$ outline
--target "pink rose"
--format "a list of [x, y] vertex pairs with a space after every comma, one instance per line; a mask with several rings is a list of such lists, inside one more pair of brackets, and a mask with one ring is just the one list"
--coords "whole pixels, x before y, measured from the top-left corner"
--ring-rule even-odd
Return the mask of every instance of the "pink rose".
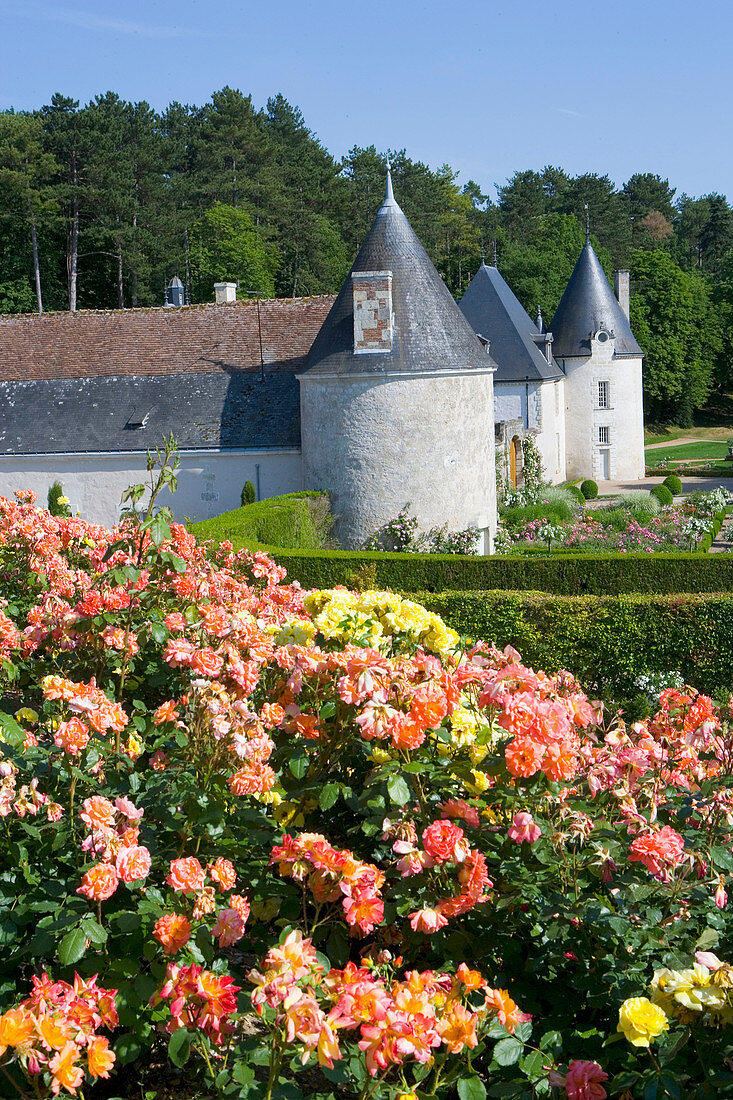
[[514, 815], [511, 825], [508, 830], [508, 837], [519, 844], [526, 842], [532, 844], [542, 835], [540, 827], [535, 823], [531, 814], [527, 812], [520, 812]]

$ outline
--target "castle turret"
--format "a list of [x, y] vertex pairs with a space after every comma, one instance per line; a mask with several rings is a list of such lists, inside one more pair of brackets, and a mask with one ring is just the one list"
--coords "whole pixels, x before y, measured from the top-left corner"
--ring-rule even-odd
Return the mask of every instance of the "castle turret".
[[394, 198], [389, 172], [386, 196], [348, 276], [313, 345], [300, 380], [302, 456], [305, 488], [330, 490], [337, 534], [343, 546], [357, 548], [408, 504], [423, 530], [446, 524], [454, 531], [472, 525], [481, 531], [482, 552], [490, 551], [496, 520], [492, 377], [496, 366], [456, 304]]
[[552, 322], [554, 358], [565, 374], [567, 478], [591, 477], [597, 480], [636, 480], [644, 477], [644, 444], [642, 370], [643, 353], [631, 331], [628, 314], [628, 278], [618, 283], [624, 306], [617, 300], [588, 236]]

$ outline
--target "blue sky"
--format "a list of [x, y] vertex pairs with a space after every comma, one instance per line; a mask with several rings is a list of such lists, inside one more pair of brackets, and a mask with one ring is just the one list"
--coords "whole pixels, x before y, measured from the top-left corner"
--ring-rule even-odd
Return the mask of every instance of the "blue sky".
[[245, 2], [233, 0], [0, 0], [0, 106], [26, 110], [42, 105], [57, 90], [83, 101], [110, 89], [130, 100], [144, 99], [159, 109], [172, 100], [200, 104], [226, 83], [252, 95], [257, 106], [279, 91], [301, 108], [310, 127], [336, 157], [358, 144], [401, 149], [435, 167], [445, 162], [460, 171], [460, 182], [473, 178], [489, 192], [517, 170], [555, 164], [574, 174], [587, 171], [606, 173], [620, 185], [635, 171], [652, 171], [668, 177], [680, 195], [719, 191], [733, 198], [733, 147], [731, 143], [733, 4], [730, 0], [517, 0], [466, 0], [458, 6], [431, 0], [299, 0]]

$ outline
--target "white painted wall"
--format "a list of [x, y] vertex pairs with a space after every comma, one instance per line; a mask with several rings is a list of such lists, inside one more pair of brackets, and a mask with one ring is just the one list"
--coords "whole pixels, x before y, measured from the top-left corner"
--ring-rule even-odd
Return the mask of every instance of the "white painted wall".
[[304, 487], [331, 491], [337, 537], [345, 547], [357, 548], [408, 504], [423, 530], [446, 524], [453, 530], [473, 525], [486, 532], [484, 550], [489, 553], [496, 527], [496, 502], [492, 370], [448, 371], [336, 376], [315, 374], [312, 369], [300, 377]]
[[[644, 477], [644, 432], [641, 358], [615, 358], [613, 337], [603, 343], [594, 338], [591, 342], [591, 357], [564, 360], [567, 479], [590, 478], [599, 481], [604, 479], [603, 458], [601, 452], [606, 447], [599, 442], [599, 427], [608, 425], [610, 432], [610, 463], [609, 474], [611, 480], [637, 480]], [[598, 383], [603, 380], [610, 381], [610, 409], [598, 408]]]
[[[300, 449], [285, 448], [276, 450], [181, 451], [177, 493], [173, 495], [164, 490], [157, 503], [170, 505], [177, 520], [200, 520], [212, 517], [240, 506], [242, 487], [247, 479], [257, 486], [257, 465], [259, 465], [260, 498], [296, 491], [302, 489], [302, 469]], [[0, 495], [12, 497], [16, 489], [28, 488], [37, 493], [39, 506], [46, 507], [48, 489], [54, 481], [60, 480], [74, 513], [79, 512], [84, 519], [110, 527], [119, 519], [121, 493], [130, 485], [147, 481], [146, 454], [83, 453], [39, 456], [0, 456]]]
[[[553, 382], [494, 382], [494, 408], [495, 422], [520, 418], [526, 427], [536, 432], [536, 443], [549, 481], [554, 484], [564, 481], [566, 477], [564, 379]], [[558, 434], [560, 438], [560, 458], [558, 463], [557, 438]], [[559, 411], [556, 403], [559, 392]]]

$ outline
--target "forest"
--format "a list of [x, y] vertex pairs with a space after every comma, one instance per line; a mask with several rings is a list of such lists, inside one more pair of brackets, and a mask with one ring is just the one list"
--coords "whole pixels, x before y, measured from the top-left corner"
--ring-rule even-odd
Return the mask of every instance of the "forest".
[[460, 298], [484, 255], [499, 268], [532, 317], [540, 310], [549, 323], [584, 241], [587, 206], [594, 246], [609, 275], [615, 267], [629, 267], [632, 280], [632, 327], [645, 353], [645, 400], [647, 421], [688, 425], [712, 395], [732, 390], [733, 210], [721, 192], [690, 197], [653, 172], [638, 172], [619, 188], [608, 175], [589, 173], [573, 176], [554, 166], [519, 171], [497, 189], [496, 202], [484, 190], [489, 183], [461, 182], [448, 163], [434, 169], [401, 151], [354, 147], [341, 160], [332, 156], [309, 127], [300, 110], [278, 94], [259, 109], [249, 96], [226, 86], [201, 107], [173, 102], [160, 114], [145, 102], [129, 103], [110, 91], [84, 105], [59, 93], [37, 111], [0, 113], [0, 313], [160, 306], [168, 279], [179, 274], [191, 303], [211, 301], [215, 280], [237, 280], [241, 297], [303, 296], [337, 291], [383, 197], [387, 157], [391, 161], [396, 197], [452, 292]]

